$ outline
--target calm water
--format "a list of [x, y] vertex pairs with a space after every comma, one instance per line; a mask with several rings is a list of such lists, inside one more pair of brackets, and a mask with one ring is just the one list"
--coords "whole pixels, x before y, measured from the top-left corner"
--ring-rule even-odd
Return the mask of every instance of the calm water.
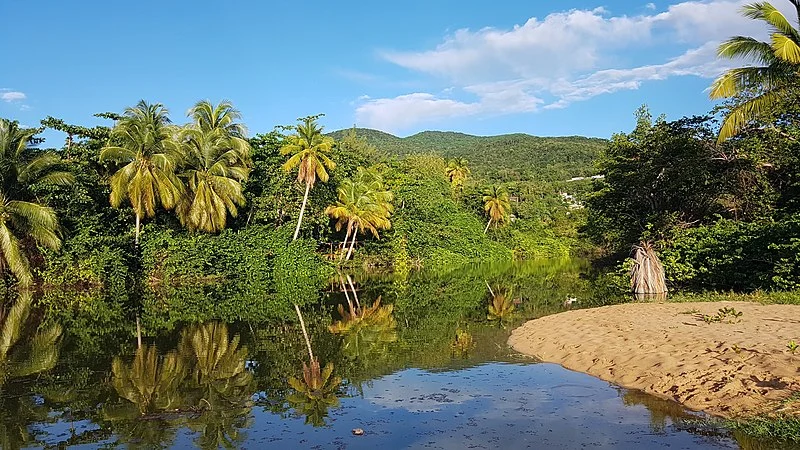
[[[503, 267], [475, 267], [448, 274], [418, 274], [403, 278], [334, 276], [320, 291], [318, 301], [302, 308], [318, 367], [304, 367], [310, 359], [301, 328], [285, 320], [224, 322], [173, 307], [198, 290], [170, 292], [181, 297], [149, 300], [161, 308], [142, 311], [143, 347], [137, 350], [135, 321], [124, 307], [115, 310], [113, 301], [83, 295], [71, 300], [88, 312], [50, 315], [34, 306], [52, 299], [18, 299], [32, 303], [22, 337], [9, 351], [2, 366], [3, 385], [0, 397], [0, 446], [4, 448], [188, 448], [570, 448], [766, 449], [787, 447], [778, 443], [759, 442], [707, 424], [703, 415], [638, 392], [624, 390], [590, 376], [531, 360], [510, 350], [505, 344], [511, 329], [526, 319], [577, 307], [592, 307], [608, 301], [609, 294], [586, 281], [584, 264], [574, 261], [546, 261]], [[202, 295], [223, 299], [231, 290], [206, 287]], [[578, 299], [571, 307], [563, 304], [568, 297]], [[186, 323], [186, 315], [195, 315], [195, 323]]]

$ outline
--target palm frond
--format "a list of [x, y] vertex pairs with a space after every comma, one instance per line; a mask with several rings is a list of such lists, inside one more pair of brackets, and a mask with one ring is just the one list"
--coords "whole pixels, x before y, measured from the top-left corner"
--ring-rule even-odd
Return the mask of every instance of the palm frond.
[[767, 43], [763, 42], [751, 37], [735, 36], [723, 42], [718, 48], [718, 56], [724, 58], [733, 59], [738, 58], [753, 59], [764, 65], [768, 65], [774, 62], [775, 58], [772, 47]]
[[787, 36], [776, 33], [772, 35], [772, 47], [776, 56], [780, 59], [788, 62], [792, 64], [800, 64], [800, 47], [796, 41]]
[[781, 100], [783, 89], [777, 89], [765, 93], [748, 100], [734, 107], [729, 113], [725, 119], [719, 133], [718, 141], [722, 142], [732, 137], [744, 128], [746, 124], [755, 119], [762, 116]]

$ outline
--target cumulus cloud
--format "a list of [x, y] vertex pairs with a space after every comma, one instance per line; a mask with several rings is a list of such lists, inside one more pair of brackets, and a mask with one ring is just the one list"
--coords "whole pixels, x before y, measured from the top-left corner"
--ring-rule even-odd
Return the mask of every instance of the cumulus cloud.
[[[565, 107], [572, 103], [623, 90], [638, 89], [642, 83], [682, 76], [713, 78], [731, 66], [732, 62], [716, 59], [716, 46], [732, 34], [750, 35], [762, 39], [766, 38], [766, 30], [759, 23], [740, 16], [740, 9], [750, 0], [697, 0], [673, 4], [662, 12], [655, 12], [655, 5], [646, 5], [647, 13], [636, 15], [615, 15], [603, 9], [556, 12], [541, 19], [534, 17], [510, 29], [485, 28], [477, 30], [461, 29], [448, 36], [435, 48], [419, 51], [384, 51], [379, 55], [393, 64], [447, 83], [453, 87], [441, 94], [419, 92], [388, 98], [371, 98], [357, 103], [356, 116], [360, 124], [392, 131], [401, 130], [416, 124], [452, 117], [530, 112]], [[665, 50], [675, 52], [672, 56], [664, 56]]]
[[13, 102], [18, 102], [26, 99], [27, 97], [25, 93], [8, 89], [0, 89], [0, 100], [10, 103]]
[[434, 94], [424, 93], [413, 93], [390, 98], [370, 99], [358, 106], [356, 113], [356, 121], [362, 125], [383, 130], [396, 131], [418, 123], [438, 120], [444, 118], [472, 115], [480, 112], [482, 106], [478, 103], [469, 103], [442, 98], [437, 98]]

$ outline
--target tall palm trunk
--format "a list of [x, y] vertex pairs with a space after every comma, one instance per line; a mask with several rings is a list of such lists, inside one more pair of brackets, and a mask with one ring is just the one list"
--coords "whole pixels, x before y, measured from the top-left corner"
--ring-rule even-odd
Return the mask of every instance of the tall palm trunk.
[[486, 227], [485, 228], [484, 233], [485, 235], [488, 231], [490, 224], [491, 226], [492, 221], [491, 217], [488, 222]]
[[140, 239], [141, 221], [141, 217], [139, 213], [137, 211], [136, 215], [135, 230], [135, 244], [138, 246]]
[[354, 247], [358, 232], [357, 228], [352, 234], [352, 239], [345, 260], [349, 260], [353, 252]]
[[310, 190], [311, 185], [307, 182], [304, 196], [296, 228], [293, 239], [293, 241], [298, 238], [302, 221]]
[[310, 360], [313, 364], [314, 358], [312, 350], [311, 344], [305, 325], [301, 312], [297, 304], [294, 305], [294, 306], [299, 319], [304, 337], [307, 347], [309, 354]]
[[347, 243], [350, 237], [351, 231], [352, 233], [353, 224], [352, 220], [348, 222], [346, 235], [341, 245], [341, 255], [340, 259], [344, 259], [345, 253], [345, 251], [347, 247]]

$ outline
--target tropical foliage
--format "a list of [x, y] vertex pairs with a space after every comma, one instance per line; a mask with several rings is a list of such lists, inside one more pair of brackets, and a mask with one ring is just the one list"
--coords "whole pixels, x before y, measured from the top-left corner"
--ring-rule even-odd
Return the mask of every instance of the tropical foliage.
[[185, 189], [176, 172], [180, 157], [180, 150], [176, 137], [178, 131], [171, 123], [168, 117], [168, 111], [160, 104], [150, 104], [142, 100], [134, 107], [127, 108], [112, 131], [108, 145], [101, 150], [100, 157], [101, 161], [110, 161], [120, 167], [110, 179], [111, 189], [110, 202], [113, 207], [120, 207], [125, 200], [129, 201], [134, 211], [136, 223], [135, 240], [138, 245], [142, 219], [155, 216], [157, 208], [161, 206], [168, 210], [177, 206], [181, 200]]
[[172, 437], [163, 433], [174, 425], [158, 414], [175, 413], [173, 421], [179, 420], [198, 433], [197, 444], [203, 448], [236, 447], [242, 436], [240, 430], [248, 425], [249, 400], [253, 387], [253, 376], [246, 366], [247, 348], [239, 346], [239, 335], [229, 336], [227, 325], [219, 322], [209, 322], [189, 326], [183, 330], [177, 348], [162, 354], [153, 346], [138, 347], [132, 362], [127, 365], [121, 357], [114, 358], [112, 365], [112, 384], [121, 401], [104, 405], [104, 417], [132, 441], [157, 442], [168, 441]]
[[382, 305], [380, 296], [371, 306], [354, 307], [348, 298], [348, 307], [347, 311], [342, 304], [338, 305], [338, 311], [341, 319], [331, 325], [329, 329], [332, 333], [344, 336], [342, 350], [346, 356], [354, 358], [373, 358], [387, 351], [387, 345], [397, 340], [396, 321], [393, 315], [393, 305]]
[[[469, 162], [470, 176], [491, 183], [526, 182], [554, 182], [566, 180], [573, 177], [594, 175], [593, 162], [605, 146], [606, 139], [575, 137], [538, 137], [520, 133], [492, 136], [476, 136], [453, 132], [427, 131], [403, 138], [376, 130], [358, 128], [354, 131], [370, 145], [387, 154], [401, 158], [411, 155], [432, 154], [450, 160], [463, 158]], [[330, 135], [338, 141], [354, 129], [336, 131]]]
[[20, 128], [17, 123], [4, 119], [0, 119], [0, 194], [0, 270], [11, 273], [24, 285], [30, 285], [33, 281], [30, 263], [31, 254], [35, 252], [35, 244], [55, 250], [60, 248], [61, 240], [58, 234], [58, 221], [53, 209], [33, 201], [32, 188], [39, 184], [70, 184], [75, 180], [71, 173], [59, 170], [62, 161], [57, 154], [35, 150], [32, 146], [36, 141], [35, 137], [39, 130]]
[[31, 316], [32, 302], [32, 293], [24, 290], [11, 305], [4, 304], [0, 312], [0, 388], [11, 380], [44, 372], [53, 368], [59, 357], [59, 343], [63, 329], [55, 323], [38, 329], [35, 318]]
[[465, 181], [471, 173], [471, 171], [468, 166], [468, 161], [464, 158], [454, 158], [449, 161], [446, 169], [447, 171], [447, 175], [451, 183], [454, 188], [462, 188]]
[[238, 207], [244, 206], [245, 200], [243, 193], [242, 182], [246, 181], [250, 170], [250, 146], [245, 137], [246, 130], [242, 124], [236, 121], [242, 117], [230, 102], [224, 101], [215, 107], [209, 101], [200, 101], [188, 112], [193, 122], [181, 130], [180, 139], [184, 147], [183, 166], [181, 175], [186, 181], [186, 197], [178, 204], [177, 213], [182, 222], [188, 229], [214, 233], [222, 231], [226, 226], [228, 214], [235, 218], [238, 213]]
[[494, 224], [496, 228], [504, 224], [510, 220], [511, 212], [511, 207], [509, 197], [509, 193], [503, 188], [498, 186], [494, 186], [486, 191], [483, 198], [484, 204], [484, 210], [489, 219], [483, 233], [486, 233], [491, 225]]
[[800, 161], [797, 156], [796, 121], [800, 116], [795, 104], [772, 111], [770, 121], [761, 120], [761, 126], [743, 130], [736, 139], [720, 143], [709, 117], [689, 118], [668, 122], [662, 118], [653, 121], [645, 108], [637, 112], [638, 122], [632, 133], [615, 135], [599, 164], [606, 177], [595, 182], [595, 191], [587, 201], [589, 212], [586, 232], [619, 259], [629, 254], [632, 245], [650, 241], [656, 257], [661, 256], [667, 283], [676, 286], [722, 289], [791, 289], [797, 287], [796, 233], [792, 235], [800, 208], [796, 200], [800, 175]]
[[[719, 133], [719, 140], [723, 141], [737, 134], [747, 125], [758, 119], [762, 119], [781, 104], [797, 101], [797, 89], [800, 84], [800, 29], [789, 21], [775, 6], [767, 2], [759, 2], [744, 6], [741, 13], [750, 19], [763, 21], [770, 30], [770, 42], [763, 42], [751, 37], [737, 36], [731, 38], [721, 44], [718, 51], [720, 57], [731, 59], [751, 59], [758, 65], [731, 69], [715, 80], [711, 87], [710, 95], [713, 100], [744, 95], [745, 99], [734, 106], [727, 114]], [[797, 9], [796, 23], [800, 23], [800, 0], [790, 0]]]
[[305, 185], [305, 191], [299, 214], [297, 225], [293, 237], [293, 241], [298, 238], [303, 217], [310, 190], [318, 179], [323, 182], [327, 182], [329, 177], [328, 170], [333, 170], [337, 165], [328, 157], [335, 140], [322, 134], [323, 128], [316, 123], [317, 117], [310, 116], [299, 120], [302, 122], [294, 128], [295, 133], [286, 138], [286, 143], [279, 149], [282, 155], [291, 155], [288, 160], [284, 163], [283, 168], [288, 172], [294, 169], [298, 171], [297, 182]]
[[[341, 246], [343, 258], [348, 260], [352, 254], [357, 235], [369, 231], [374, 237], [379, 238], [379, 230], [388, 230], [391, 226], [390, 216], [393, 210], [392, 202], [393, 194], [385, 188], [381, 175], [372, 170], [367, 170], [359, 167], [356, 176], [351, 179], [346, 179], [341, 182], [337, 191], [338, 201], [333, 205], [328, 206], [324, 212], [336, 220], [336, 231], [346, 228], [346, 234]], [[349, 248], [347, 246], [348, 240], [350, 241]]]

